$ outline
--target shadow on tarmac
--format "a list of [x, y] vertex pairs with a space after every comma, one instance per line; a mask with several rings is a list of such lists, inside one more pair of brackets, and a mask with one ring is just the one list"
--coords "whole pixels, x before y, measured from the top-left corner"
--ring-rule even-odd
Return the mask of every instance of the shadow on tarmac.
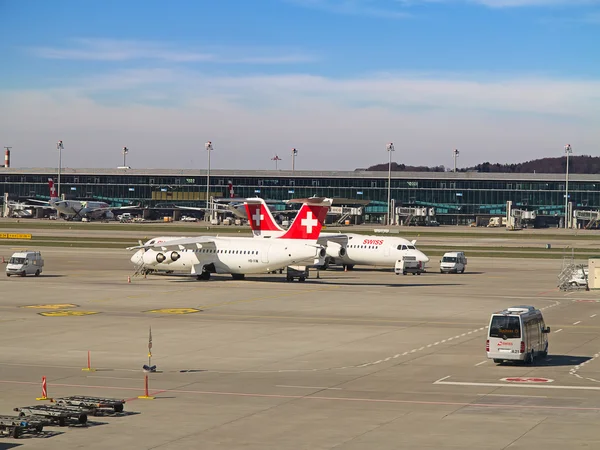
[[[534, 359], [533, 367], [550, 367], [573, 366], [577, 366], [593, 358], [585, 356], [561, 355], [549, 354], [546, 358], [542, 358], [538, 357]], [[519, 361], [505, 361], [499, 365], [501, 366], [526, 365], [526, 363]]]

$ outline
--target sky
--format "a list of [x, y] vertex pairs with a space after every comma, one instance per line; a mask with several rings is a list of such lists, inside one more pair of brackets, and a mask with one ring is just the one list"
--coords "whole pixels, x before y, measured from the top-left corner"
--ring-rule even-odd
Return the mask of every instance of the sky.
[[0, 146], [12, 146], [11, 167], [58, 167], [57, 140], [63, 140], [63, 167], [112, 168], [123, 165], [122, 147], [128, 147], [127, 164], [133, 168], [206, 169], [208, 162], [205, 142], [212, 141], [211, 169], [275, 169], [275, 154], [279, 170], [292, 168], [292, 148], [296, 148], [295, 170], [351, 170], [389, 161], [388, 142], [394, 143], [393, 161], [410, 165], [453, 166], [453, 149], [459, 149], [458, 168], [487, 161], [509, 163], [564, 154], [564, 145], [571, 144], [574, 154], [600, 155], [600, 0], [169, 0], [104, 0], [96, 3], [77, 0], [0, 0], [3, 29], [0, 47]]

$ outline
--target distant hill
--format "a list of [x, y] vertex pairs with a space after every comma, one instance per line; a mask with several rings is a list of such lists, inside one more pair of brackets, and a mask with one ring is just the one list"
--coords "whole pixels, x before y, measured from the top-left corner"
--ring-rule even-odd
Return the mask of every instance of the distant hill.
[[[461, 168], [457, 168], [458, 172], [510, 173], [565, 173], [566, 169], [566, 158], [564, 157], [543, 158], [515, 164], [505, 164], [484, 162], [473, 167]], [[576, 174], [600, 174], [600, 157], [596, 157], [585, 155], [581, 156], [570, 156], [569, 161], [569, 173]], [[443, 165], [434, 167], [422, 166], [410, 166], [393, 162], [391, 165], [391, 171], [434, 172], [439, 172], [452, 171], [452, 168], [447, 168]], [[382, 163], [367, 168], [368, 171], [388, 171], [388, 163]]]

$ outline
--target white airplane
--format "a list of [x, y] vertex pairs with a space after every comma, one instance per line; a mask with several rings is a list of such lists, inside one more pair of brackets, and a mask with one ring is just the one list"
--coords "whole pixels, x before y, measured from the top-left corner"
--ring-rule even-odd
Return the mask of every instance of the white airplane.
[[211, 273], [231, 274], [234, 279], [243, 279], [246, 274], [267, 273], [310, 260], [312, 263], [325, 257], [325, 248], [317, 243], [317, 241], [332, 200], [327, 198], [311, 198], [305, 200], [292, 226], [275, 239], [253, 239], [249, 237], [221, 237], [205, 236], [182, 238], [174, 238], [166, 237], [153, 239], [139, 246], [127, 248], [139, 250], [130, 258], [138, 270], [185, 271], [203, 280], [209, 279]]
[[[427, 256], [415, 247], [416, 241], [411, 241], [398, 237], [370, 236], [351, 233], [321, 233], [319, 238], [318, 243], [326, 247], [326, 268], [328, 264], [340, 264], [350, 269], [357, 265], [394, 267], [401, 256], [413, 256], [424, 266], [430, 260]], [[252, 229], [254, 237], [269, 238], [281, 236], [285, 231], [275, 221], [269, 209], [262, 199], [247, 199], [246, 204], [247, 218]]]
[[42, 205], [30, 205], [33, 207], [49, 207], [54, 209], [58, 212], [72, 219], [78, 218], [83, 219], [89, 219], [96, 220], [105, 219], [109, 220], [115, 218], [113, 210], [123, 210], [136, 208], [136, 206], [131, 206], [116, 208], [110, 206], [107, 202], [90, 201], [68, 200], [61, 200], [57, 195], [53, 179], [49, 177], [48, 181], [50, 192], [50, 200], [46, 202], [30, 199], [29, 201], [42, 203]]

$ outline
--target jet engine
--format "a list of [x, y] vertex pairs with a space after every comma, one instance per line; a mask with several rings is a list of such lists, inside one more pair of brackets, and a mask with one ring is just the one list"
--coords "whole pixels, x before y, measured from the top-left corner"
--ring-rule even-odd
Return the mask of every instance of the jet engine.
[[176, 261], [180, 258], [181, 255], [177, 252], [173, 251], [172, 253], [171, 251], [170, 257], [171, 261], [175, 262]]
[[317, 253], [318, 257], [320, 258], [324, 258], [326, 256], [327, 252], [325, 248], [320, 248]]
[[153, 251], [149, 250], [151, 251], [145, 251], [142, 256], [142, 261], [144, 265], [148, 265], [150, 266], [162, 263], [167, 259], [163, 253], [157, 253]]
[[326, 251], [326, 255], [335, 258], [344, 257], [346, 254], [346, 248], [338, 243], [329, 241], [327, 244]]

